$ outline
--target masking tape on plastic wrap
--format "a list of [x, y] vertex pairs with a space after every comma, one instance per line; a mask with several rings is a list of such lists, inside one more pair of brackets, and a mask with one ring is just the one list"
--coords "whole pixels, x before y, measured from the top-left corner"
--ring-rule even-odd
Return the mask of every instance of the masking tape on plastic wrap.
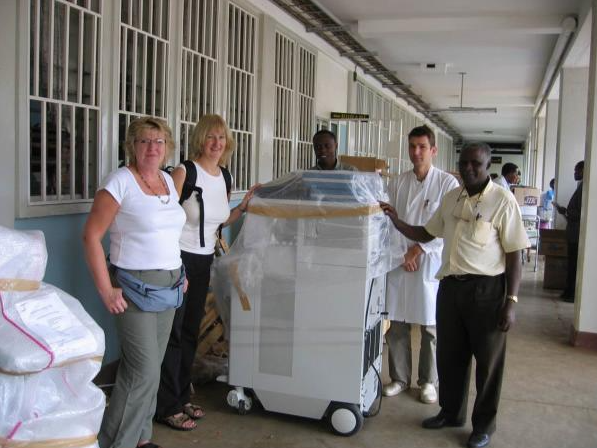
[[0, 279], [0, 291], [31, 291], [39, 289], [41, 285], [40, 281], [21, 279]]
[[[78, 363], [85, 360], [89, 360], [97, 362], [101, 364], [103, 360], [103, 356], [97, 356], [93, 357], [76, 358], [68, 360], [68, 361], [56, 364], [52, 363], [50, 365], [43, 369], [32, 371], [19, 371], [17, 372], [4, 370], [0, 367], [0, 373], [5, 375], [18, 376], [26, 375], [38, 373], [49, 368], [57, 368], [67, 366], [71, 364]], [[0, 448], [4, 448], [1, 444]]]
[[238, 273], [238, 267], [237, 263], [232, 263], [230, 266], [229, 271], [232, 282], [237, 292], [243, 311], [250, 311], [251, 309], [249, 299], [247, 295], [242, 288], [240, 283], [240, 279]]
[[273, 218], [290, 219], [334, 218], [366, 216], [383, 212], [378, 204], [352, 207], [343, 207], [303, 205], [253, 205], [249, 204], [247, 211], [249, 213]]
[[97, 434], [87, 436], [74, 438], [53, 439], [30, 441], [8, 439], [0, 437], [0, 448], [81, 448], [91, 446], [95, 444], [97, 440]]

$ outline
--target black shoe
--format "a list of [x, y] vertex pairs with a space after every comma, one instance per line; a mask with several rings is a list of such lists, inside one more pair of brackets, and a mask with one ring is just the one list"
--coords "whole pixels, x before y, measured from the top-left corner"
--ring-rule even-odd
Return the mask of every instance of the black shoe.
[[489, 434], [485, 433], [472, 433], [467, 443], [467, 448], [482, 448], [488, 446], [490, 442], [490, 438]]
[[441, 412], [435, 416], [425, 419], [422, 423], [422, 427], [426, 429], [440, 429], [447, 426], [450, 427], [459, 427], [464, 426], [464, 423], [448, 418]]
[[562, 296], [562, 300], [565, 302], [570, 303], [574, 303], [575, 299], [574, 300], [574, 296]]

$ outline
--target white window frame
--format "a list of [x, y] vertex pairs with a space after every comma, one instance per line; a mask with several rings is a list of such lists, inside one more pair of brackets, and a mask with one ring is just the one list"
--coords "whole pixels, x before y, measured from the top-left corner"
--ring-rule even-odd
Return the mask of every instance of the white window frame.
[[[106, 17], [105, 12], [107, 0], [99, 0], [99, 12], [92, 11], [90, 0], [85, 7], [63, 0], [51, 0], [50, 5], [53, 12], [56, 5], [63, 5], [66, 11], [79, 11], [79, 42], [83, 42], [83, 29], [80, 25], [85, 22], [85, 17], [93, 17], [95, 30], [93, 54], [95, 69], [90, 74], [93, 85], [91, 92], [92, 104], [85, 104], [82, 99], [83, 87], [81, 61], [84, 56], [82, 43], [79, 47], [78, 61], [77, 101], [68, 100], [69, 84], [68, 68], [64, 77], [64, 98], [53, 98], [53, 70], [48, 73], [48, 88], [50, 93], [43, 97], [39, 95], [37, 75], [42, 69], [39, 63], [39, 46], [34, 49], [35, 72], [34, 77], [34, 92], [29, 91], [31, 77], [29, 59], [31, 49], [30, 38], [32, 18], [29, 1], [18, 1], [17, 32], [19, 36], [18, 43], [16, 107], [17, 139], [17, 218], [24, 218], [77, 213], [88, 211], [94, 194], [91, 190], [98, 185], [101, 179], [103, 136], [101, 131], [103, 102], [102, 97], [104, 53], [102, 49], [106, 31]], [[30, 133], [30, 106], [32, 100], [38, 100], [43, 104], [56, 104], [60, 109], [56, 125], [61, 131], [56, 133], [56, 160], [57, 186], [55, 198], [48, 199], [43, 174], [40, 187], [41, 201], [32, 200], [30, 193], [31, 162]], [[60, 173], [62, 161], [59, 149], [62, 143], [62, 108], [69, 108], [72, 115], [76, 109], [84, 111], [84, 119], [83, 177], [84, 187], [80, 197], [76, 194], [75, 177], [71, 175], [69, 184], [70, 198], [62, 194]], [[97, 145], [94, 163], [88, 160], [90, 152], [88, 137], [90, 132], [89, 123], [89, 110], [95, 110], [97, 115], [96, 141]], [[72, 173], [76, 162], [75, 132], [71, 128], [70, 137], [70, 163]], [[42, 173], [45, 164], [44, 155], [46, 142], [41, 141]], [[42, 136], [46, 127], [44, 106], [42, 110]], [[63, 42], [66, 50], [64, 58], [68, 58], [69, 39]], [[53, 60], [54, 35], [50, 44], [50, 52]], [[69, 31], [70, 21], [65, 23], [65, 35]], [[37, 6], [41, 12], [41, 2], [37, 2]], [[50, 18], [50, 23], [54, 23], [54, 14]], [[38, 30], [41, 25], [38, 21], [35, 25]], [[89, 183], [90, 176], [94, 179], [94, 183]], [[90, 166], [94, 172], [88, 171]]]

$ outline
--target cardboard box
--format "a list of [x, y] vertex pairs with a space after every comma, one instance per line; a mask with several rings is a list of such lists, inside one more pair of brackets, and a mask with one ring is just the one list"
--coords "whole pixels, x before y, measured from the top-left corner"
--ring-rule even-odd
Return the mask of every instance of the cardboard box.
[[533, 217], [533, 218], [537, 216], [537, 206], [523, 205], [521, 205], [520, 208], [523, 219], [526, 217]]
[[539, 254], [548, 257], [567, 257], [567, 244], [565, 230], [557, 229], [540, 229], [540, 237]]
[[566, 284], [567, 268], [567, 257], [562, 257], [546, 256], [544, 271], [543, 288], [548, 289], [564, 289]]
[[541, 191], [536, 188], [517, 186], [512, 187], [512, 191], [517, 201], [520, 206], [538, 206], [540, 202]]
[[352, 165], [360, 171], [369, 172], [377, 172], [383, 174], [387, 174], [387, 164], [385, 160], [372, 157], [368, 157], [352, 156], [340, 155], [340, 161], [347, 164]]

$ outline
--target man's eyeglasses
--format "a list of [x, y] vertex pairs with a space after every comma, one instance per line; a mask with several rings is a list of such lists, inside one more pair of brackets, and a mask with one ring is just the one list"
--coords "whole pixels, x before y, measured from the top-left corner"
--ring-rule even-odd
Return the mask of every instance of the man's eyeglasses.
[[151, 143], [155, 143], [155, 144], [160, 146], [165, 144], [166, 140], [162, 138], [152, 139], [148, 139], [142, 138], [144, 139], [137, 139], [136, 138], [135, 143], [146, 146], [150, 145]]

